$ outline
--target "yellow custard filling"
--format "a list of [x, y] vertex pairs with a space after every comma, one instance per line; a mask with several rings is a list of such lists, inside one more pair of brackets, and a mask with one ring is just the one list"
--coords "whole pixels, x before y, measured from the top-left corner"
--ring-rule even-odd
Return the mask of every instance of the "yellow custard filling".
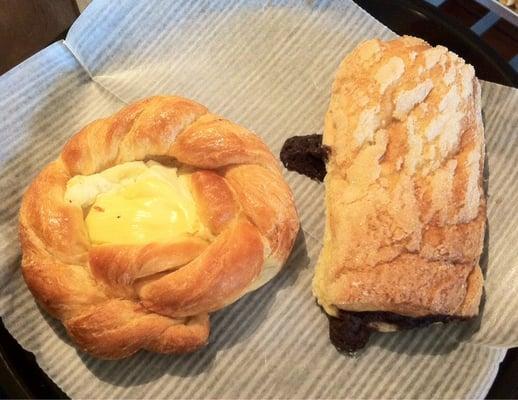
[[65, 200], [89, 210], [86, 215], [85, 223], [92, 244], [140, 244], [170, 241], [189, 235], [206, 236], [206, 230], [199, 218], [189, 186], [190, 182], [189, 174], [180, 174], [176, 168], [166, 167], [154, 161], [143, 162], [139, 161], [121, 164], [90, 176], [75, 176], [67, 184]]

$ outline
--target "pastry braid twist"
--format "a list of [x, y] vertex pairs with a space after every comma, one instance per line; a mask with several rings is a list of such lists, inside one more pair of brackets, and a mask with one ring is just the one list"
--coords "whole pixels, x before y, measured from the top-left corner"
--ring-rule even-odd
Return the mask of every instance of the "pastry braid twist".
[[[127, 106], [111, 117], [93, 122], [76, 134], [65, 146], [58, 159], [48, 165], [32, 183], [24, 196], [20, 212], [20, 235], [23, 254], [22, 269], [25, 281], [38, 302], [51, 314], [62, 321], [69, 334], [83, 350], [102, 358], [125, 358], [141, 349], [163, 353], [190, 352], [207, 343], [209, 331], [209, 313], [225, 306], [271, 279], [280, 269], [290, 253], [299, 225], [291, 191], [282, 178], [275, 159], [263, 142], [251, 132], [209, 112], [204, 106], [180, 97], [152, 97]], [[215, 238], [210, 242], [194, 237], [163, 243], [151, 243], [143, 245], [94, 244], [90, 242], [81, 207], [67, 202], [64, 197], [67, 183], [74, 175], [90, 175], [121, 163], [161, 157], [195, 169], [191, 176], [191, 190], [200, 218]]]

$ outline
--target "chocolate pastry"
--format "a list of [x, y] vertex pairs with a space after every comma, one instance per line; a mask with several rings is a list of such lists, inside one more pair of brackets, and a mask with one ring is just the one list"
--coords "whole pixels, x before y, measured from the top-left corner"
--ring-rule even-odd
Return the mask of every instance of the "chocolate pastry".
[[322, 145], [322, 135], [316, 134], [301, 136], [295, 136], [286, 140], [281, 150], [280, 158], [284, 166], [289, 170], [297, 172], [310, 178], [322, 182], [326, 174], [325, 161], [326, 163], [329, 153], [329, 148]]

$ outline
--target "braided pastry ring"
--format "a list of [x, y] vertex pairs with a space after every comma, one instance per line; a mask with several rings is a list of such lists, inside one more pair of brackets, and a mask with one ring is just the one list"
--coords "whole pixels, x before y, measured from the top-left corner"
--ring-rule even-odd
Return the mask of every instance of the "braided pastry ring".
[[[207, 343], [209, 332], [209, 313], [224, 307], [273, 278], [286, 261], [300, 227], [291, 191], [283, 179], [274, 157], [263, 142], [249, 131], [209, 112], [204, 106], [183, 98], [161, 96], [146, 99], [127, 106], [109, 118], [98, 120], [88, 125], [70, 139], [57, 160], [49, 164], [34, 180], [24, 195], [20, 212], [20, 231], [23, 276], [30, 290], [41, 306], [64, 324], [68, 333], [81, 349], [97, 357], [112, 359], [127, 357], [141, 349], [163, 353], [180, 353], [194, 351]], [[162, 157], [193, 168], [191, 189], [200, 218], [216, 238], [209, 244], [195, 237], [169, 243], [151, 243], [143, 245], [91, 244], [81, 207], [65, 201], [64, 195], [68, 181], [75, 175], [92, 175], [120, 163]]]

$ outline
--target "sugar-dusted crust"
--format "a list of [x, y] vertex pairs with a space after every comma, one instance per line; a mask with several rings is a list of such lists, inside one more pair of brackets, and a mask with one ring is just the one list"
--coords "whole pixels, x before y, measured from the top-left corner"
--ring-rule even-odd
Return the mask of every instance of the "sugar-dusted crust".
[[[111, 117], [93, 122], [70, 139], [57, 160], [48, 165], [33, 181], [24, 196], [20, 212], [20, 237], [23, 255], [22, 270], [27, 285], [39, 303], [51, 314], [62, 321], [69, 334], [81, 349], [101, 358], [119, 358], [128, 356], [141, 349], [165, 353], [191, 352], [207, 343], [209, 332], [208, 313], [221, 308], [271, 279], [283, 266], [292, 248], [299, 225], [291, 191], [283, 179], [275, 159], [263, 142], [251, 132], [209, 112], [205, 107], [184, 98], [163, 96], [149, 98], [127, 106]], [[81, 207], [67, 202], [64, 197], [67, 183], [73, 176], [94, 174], [120, 163], [159, 157], [192, 169], [191, 188], [200, 216], [214, 240], [190, 237], [168, 243], [151, 243], [144, 245], [91, 245]]]
[[354, 311], [386, 311], [414, 317], [438, 314], [468, 317], [478, 313], [483, 281], [479, 263], [485, 229], [486, 209], [482, 181], [484, 157], [484, 134], [481, 116], [480, 88], [472, 67], [444, 47], [432, 47], [422, 40], [410, 36], [389, 41], [370, 40], [361, 44], [343, 60], [335, 79], [325, 125], [323, 143], [331, 148], [325, 181], [326, 191], [326, 222], [324, 246], [319, 259], [313, 284], [314, 295], [329, 314], [336, 315], [338, 309]]

